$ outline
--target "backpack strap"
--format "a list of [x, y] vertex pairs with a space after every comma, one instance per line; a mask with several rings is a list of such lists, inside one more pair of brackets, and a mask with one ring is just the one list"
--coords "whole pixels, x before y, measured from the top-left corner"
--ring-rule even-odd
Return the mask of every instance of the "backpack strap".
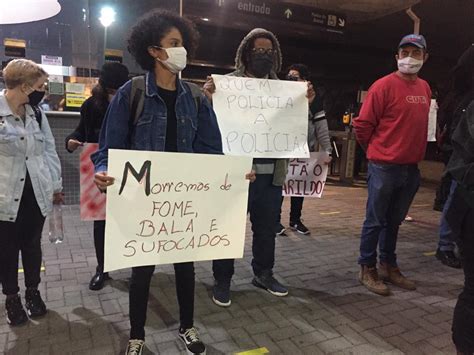
[[34, 112], [35, 117], [37, 122], [38, 122], [40, 130], [42, 129], [42, 114], [40, 109], [36, 106], [31, 106]]
[[130, 106], [130, 116], [129, 120], [131, 127], [135, 126], [143, 110], [145, 97], [145, 76], [141, 75], [133, 78], [131, 80]]
[[199, 113], [200, 108], [201, 104], [201, 99], [202, 91], [200, 87], [196, 84], [192, 83], [193, 82], [184, 81], [188, 86], [192, 94], [193, 99], [194, 99], [197, 111]]

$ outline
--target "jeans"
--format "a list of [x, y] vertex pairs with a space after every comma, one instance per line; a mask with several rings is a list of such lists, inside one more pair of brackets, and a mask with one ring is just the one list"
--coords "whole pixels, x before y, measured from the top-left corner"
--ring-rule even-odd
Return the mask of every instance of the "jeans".
[[364, 265], [372, 266], [376, 265], [377, 259], [377, 245], [379, 245], [380, 257], [379, 255], [380, 262], [386, 263], [393, 266], [397, 265], [395, 252], [399, 227], [407, 213], [420, 184], [420, 174], [416, 165], [407, 165], [381, 164], [370, 162], [368, 168], [368, 198], [366, 208], [366, 218], [363, 224], [361, 236], [359, 264]]
[[[130, 339], [145, 339], [145, 332], [144, 328], [146, 321], [147, 306], [151, 279], [155, 270], [155, 266], [144, 266], [142, 267], [133, 267], [129, 293], [129, 308], [131, 328], [130, 333]], [[186, 329], [193, 327], [195, 278], [194, 267], [192, 262], [174, 264], [175, 274], [176, 289], [180, 315], [180, 327]]]
[[40, 272], [42, 259], [41, 240], [41, 236], [44, 224], [45, 218], [42, 214], [35, 197], [34, 192], [29, 174], [27, 172], [23, 193], [21, 197], [17, 218], [15, 222], [0, 221], [0, 248], [2, 251], [2, 259], [1, 263], [2, 271], [2, 280], [3, 294], [8, 295], [14, 295], [19, 292], [18, 279], [18, 273], [19, 253], [21, 253], [25, 279], [25, 286], [28, 288], [37, 288], [40, 282]]
[[[248, 211], [250, 214], [253, 235], [252, 248], [253, 255], [252, 264], [253, 271], [255, 275], [259, 276], [265, 271], [270, 271], [273, 269], [275, 257], [275, 226], [281, 206], [281, 201], [282, 187], [273, 185], [273, 174], [258, 174], [256, 180], [250, 184], [249, 190]], [[213, 260], [213, 270], [214, 278], [219, 282], [230, 282], [234, 271], [234, 259], [228, 259], [224, 260]]]
[[[304, 199], [304, 197], [296, 196], [292, 196], [291, 199], [291, 203], [290, 216], [289, 221], [291, 226], [292, 225], [300, 221], [301, 218]], [[277, 225], [281, 223], [281, 206], [283, 202], [284, 198], [282, 195], [280, 209], [277, 221]]]
[[104, 265], [104, 253], [105, 231], [105, 220], [98, 220], [94, 222], [93, 227], [94, 243], [97, 261], [98, 263], [97, 270], [103, 271]]
[[458, 237], [459, 246], [465, 278], [464, 286], [463, 290], [459, 296], [454, 312], [452, 326], [452, 337], [458, 351], [464, 354], [474, 354], [474, 206], [468, 204], [459, 189], [453, 195], [450, 208], [447, 219]]
[[452, 180], [448, 196], [445, 202], [442, 213], [440, 223], [438, 248], [442, 251], [454, 251], [455, 245], [453, 238], [452, 231], [446, 219], [446, 214], [450, 207], [453, 197], [454, 192], [457, 186], [456, 180]]

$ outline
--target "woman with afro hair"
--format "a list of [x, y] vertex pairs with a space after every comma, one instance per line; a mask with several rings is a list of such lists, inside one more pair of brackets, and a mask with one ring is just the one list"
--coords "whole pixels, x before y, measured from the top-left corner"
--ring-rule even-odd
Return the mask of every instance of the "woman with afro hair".
[[[143, 109], [132, 125], [128, 124], [136, 112], [134, 108], [135, 96], [131, 98], [133, 79], [120, 88], [110, 104], [105, 119], [99, 142], [100, 148], [92, 157], [96, 170], [95, 183], [103, 191], [114, 182], [114, 178], [107, 175], [108, 149], [127, 149], [153, 151], [216, 154], [222, 154], [221, 136], [215, 115], [209, 102], [196, 86], [181, 80], [178, 75], [186, 66], [187, 53], [192, 53], [196, 49], [198, 35], [192, 23], [171, 12], [159, 10], [146, 15], [132, 29], [128, 41], [128, 49], [136, 61], [146, 72], [143, 80]], [[133, 267], [129, 293], [129, 308], [131, 328], [126, 354], [141, 354], [144, 348], [145, 326], [150, 283], [156, 265]], [[180, 319], [179, 335], [190, 354], [205, 354], [205, 347], [193, 325], [195, 277], [193, 262], [174, 264]]]

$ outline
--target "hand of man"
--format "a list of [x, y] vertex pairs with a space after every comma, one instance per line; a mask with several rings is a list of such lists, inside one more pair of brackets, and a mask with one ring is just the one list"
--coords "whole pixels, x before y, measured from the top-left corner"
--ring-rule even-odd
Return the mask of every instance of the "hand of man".
[[67, 147], [69, 151], [75, 151], [79, 146], [83, 146], [84, 144], [84, 143], [74, 139], [69, 139], [67, 143]]
[[105, 192], [108, 186], [114, 185], [113, 184], [115, 179], [114, 178], [107, 175], [107, 171], [101, 171], [103, 172], [99, 172], [94, 175], [94, 182], [99, 189], [100, 191]]
[[245, 178], [251, 182], [252, 184], [256, 179], [256, 172], [253, 170], [252, 169], [250, 173], [246, 174]]
[[212, 102], [212, 96], [215, 92], [216, 91], [216, 87], [213, 79], [211, 76], [207, 76], [206, 82], [203, 87], [203, 91], [207, 98]]

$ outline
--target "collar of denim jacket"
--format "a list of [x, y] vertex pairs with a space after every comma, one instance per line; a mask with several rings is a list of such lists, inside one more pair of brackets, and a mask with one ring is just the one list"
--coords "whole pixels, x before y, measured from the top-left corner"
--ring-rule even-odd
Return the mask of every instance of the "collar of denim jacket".
[[[158, 88], [156, 84], [156, 80], [154, 72], [150, 71], [146, 73], [145, 78], [146, 85], [145, 86], [145, 92], [146, 96], [151, 97], [155, 96], [159, 97], [158, 90]], [[182, 80], [180, 80], [177, 76], [176, 81], [177, 93], [177, 97], [179, 97], [187, 92]]]

